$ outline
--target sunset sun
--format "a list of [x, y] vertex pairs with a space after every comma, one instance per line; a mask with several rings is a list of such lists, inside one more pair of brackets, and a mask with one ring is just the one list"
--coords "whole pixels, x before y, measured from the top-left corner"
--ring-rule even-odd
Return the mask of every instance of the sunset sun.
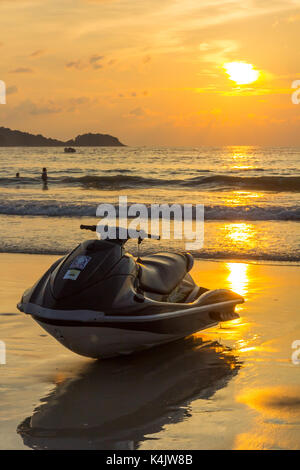
[[224, 64], [224, 68], [226, 72], [229, 76], [229, 79], [235, 81], [239, 85], [250, 84], [257, 80], [259, 76], [259, 71], [254, 69], [252, 64], [241, 62], [232, 62]]

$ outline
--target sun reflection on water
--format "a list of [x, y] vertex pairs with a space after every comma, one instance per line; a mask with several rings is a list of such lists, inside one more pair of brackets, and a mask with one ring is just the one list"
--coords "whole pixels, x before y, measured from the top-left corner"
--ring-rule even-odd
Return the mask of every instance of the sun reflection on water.
[[246, 159], [250, 160], [254, 157], [253, 152], [255, 148], [256, 147], [250, 146], [228, 146], [228, 150], [230, 150], [232, 154], [231, 156], [233, 160], [242, 160]]
[[233, 240], [231, 241], [236, 243], [241, 242], [248, 245], [253, 245], [253, 226], [252, 224], [242, 223], [236, 223], [234, 224], [230, 224], [230, 226], [229, 227], [225, 225], [224, 229], [230, 229], [228, 230], [227, 231], [227, 237]]
[[237, 251], [241, 253], [245, 252], [245, 258], [249, 252], [256, 249], [257, 243], [257, 227], [251, 223], [240, 222], [238, 223], [225, 223], [221, 228], [222, 233], [223, 245], [228, 249], [232, 251]]
[[244, 191], [240, 190], [238, 191], [233, 191], [227, 194], [223, 195], [222, 196], [222, 201], [224, 205], [229, 206], [246, 205], [250, 205], [253, 203], [253, 199], [257, 200], [258, 202], [264, 198], [264, 194], [262, 193], [250, 191]]
[[228, 166], [233, 169], [244, 170], [254, 170], [256, 166], [257, 160], [254, 149], [253, 147], [243, 147], [235, 146], [233, 147], [228, 147], [231, 153], [228, 157]]
[[229, 282], [230, 289], [239, 294], [244, 296], [248, 293], [249, 275], [249, 265], [244, 263], [226, 263], [226, 267], [228, 268], [229, 272], [227, 279], [228, 284]]

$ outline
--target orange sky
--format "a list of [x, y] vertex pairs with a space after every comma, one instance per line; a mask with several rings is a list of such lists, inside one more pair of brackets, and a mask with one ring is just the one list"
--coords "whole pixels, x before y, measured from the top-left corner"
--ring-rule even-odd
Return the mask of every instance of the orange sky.
[[[299, 41], [300, 19], [300, 0], [246, 0], [242, 1], [222, 0], [0, 0], [0, 50], [1, 56], [0, 79], [7, 83], [7, 105], [0, 105], [0, 125], [53, 137], [67, 139], [86, 131], [111, 133], [128, 145], [218, 145], [225, 144], [300, 145], [300, 105], [291, 104], [292, 82], [300, 78], [300, 54]], [[224, 71], [224, 62], [241, 61], [252, 64], [260, 73], [258, 80], [252, 84], [237, 86]]]

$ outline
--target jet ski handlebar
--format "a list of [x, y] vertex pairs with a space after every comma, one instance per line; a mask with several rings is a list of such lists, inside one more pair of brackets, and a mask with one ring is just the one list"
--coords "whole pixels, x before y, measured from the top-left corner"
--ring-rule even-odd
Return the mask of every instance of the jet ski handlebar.
[[[156, 235], [149, 234], [142, 230], [141, 230], [138, 237], [135, 238], [137, 238], [139, 243], [145, 238], [152, 239], [160, 240], [160, 236]], [[121, 240], [125, 242], [129, 239], [132, 238], [128, 232], [126, 237], [122, 236], [123, 237], [119, 237], [119, 229], [120, 228], [116, 227], [116, 236], [115, 240]], [[80, 225], [80, 229], [85, 230], [89, 230], [93, 232], [97, 232], [97, 225]]]

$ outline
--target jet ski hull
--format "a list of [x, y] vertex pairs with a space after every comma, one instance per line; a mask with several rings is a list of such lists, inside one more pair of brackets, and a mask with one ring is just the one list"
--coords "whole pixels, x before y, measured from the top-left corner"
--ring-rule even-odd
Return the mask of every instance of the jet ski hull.
[[187, 309], [179, 306], [176, 311], [150, 315], [106, 315], [102, 312], [83, 310], [74, 311], [54, 310], [32, 304], [28, 304], [20, 308], [26, 313], [30, 313], [35, 321], [47, 332], [68, 349], [78, 354], [92, 358], [105, 358], [129, 354], [163, 344], [171, 342], [216, 325], [222, 318], [224, 313], [224, 321], [239, 318], [234, 311], [235, 305], [241, 302], [236, 299], [215, 304], [195, 307]]
[[37, 323], [42, 327], [51, 335], [55, 338], [63, 345], [72, 351], [80, 355], [92, 358], [108, 358], [123, 355], [128, 355], [143, 350], [179, 339], [181, 337], [169, 334], [159, 334], [143, 331], [138, 331], [126, 329], [113, 328], [102, 326], [97, 328], [88, 326], [80, 328], [65, 326], [56, 326], [47, 324], [36, 319]]

